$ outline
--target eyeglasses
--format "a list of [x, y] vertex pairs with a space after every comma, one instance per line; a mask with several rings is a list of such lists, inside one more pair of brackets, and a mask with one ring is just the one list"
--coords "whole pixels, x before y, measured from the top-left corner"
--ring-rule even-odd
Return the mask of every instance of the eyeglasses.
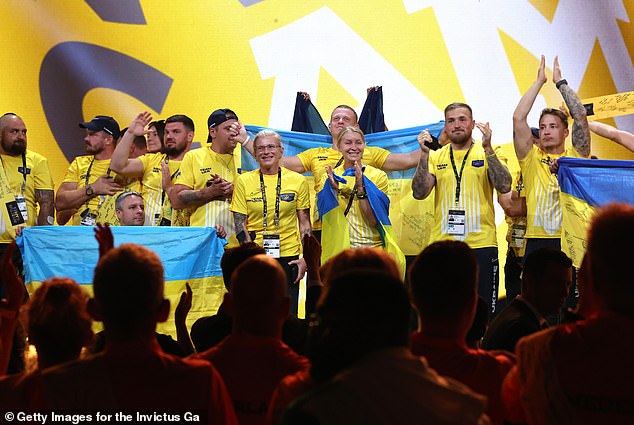
[[278, 145], [265, 145], [263, 146], [259, 146], [255, 147], [255, 151], [257, 152], [274, 151], [281, 147]]

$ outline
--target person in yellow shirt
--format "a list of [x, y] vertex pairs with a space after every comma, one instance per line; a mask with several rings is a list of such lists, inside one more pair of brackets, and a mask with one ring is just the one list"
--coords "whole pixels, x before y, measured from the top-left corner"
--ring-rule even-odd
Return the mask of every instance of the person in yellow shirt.
[[[363, 175], [372, 181], [381, 192], [387, 194], [388, 188], [388, 179], [386, 173], [369, 165], [364, 165], [362, 161], [364, 155], [365, 141], [363, 133], [356, 127], [349, 126], [340, 132], [336, 144], [339, 151], [343, 156], [343, 162], [333, 167], [327, 166], [320, 187], [328, 180], [338, 196], [339, 205], [343, 210], [348, 222], [350, 242], [350, 248], [369, 247], [383, 247], [383, 242], [379, 231], [377, 222], [371, 207], [363, 182]], [[335, 174], [342, 176], [347, 169], [354, 169], [354, 178], [347, 179], [345, 183], [337, 181], [334, 176]]]
[[[441, 149], [431, 152], [425, 144], [421, 144], [421, 158], [412, 181], [413, 196], [417, 199], [425, 199], [435, 186], [435, 211], [437, 219], [432, 232], [432, 242], [443, 240], [462, 240], [474, 249], [479, 265], [479, 293], [487, 302], [490, 313], [495, 313], [499, 283], [496, 229], [493, 201], [493, 189], [503, 194], [511, 190], [512, 178], [507, 168], [499, 158], [491, 145], [491, 130], [488, 123], [475, 123], [470, 105], [462, 103], [452, 103], [445, 108], [445, 129], [450, 142]], [[472, 132], [476, 125], [483, 135], [482, 142], [473, 141]]]
[[233, 230], [233, 218], [230, 207], [234, 184], [240, 170], [240, 161], [234, 155], [235, 148], [240, 143], [240, 132], [232, 128], [233, 124], [241, 128], [237, 115], [231, 109], [218, 109], [211, 114], [208, 119], [209, 132], [207, 145], [200, 148], [187, 152], [184, 156], [173, 187], [167, 191], [173, 209], [180, 209], [191, 208], [190, 226], [220, 226], [227, 232], [230, 246], [236, 246], [237, 242]]
[[58, 214], [58, 224], [65, 224], [69, 219], [73, 225], [84, 225], [93, 226], [98, 222], [105, 224], [116, 224], [117, 220], [114, 205], [113, 195], [123, 190], [129, 182], [112, 175], [110, 168], [110, 161], [120, 130], [118, 123], [110, 116], [98, 115], [88, 122], [79, 123], [80, 127], [86, 130], [84, 141], [87, 155], [75, 158], [69, 167], [62, 183], [57, 191], [55, 203]]
[[[164, 130], [164, 153], [158, 152], [145, 154], [137, 158], [129, 158], [130, 148], [135, 138], [150, 133], [150, 129], [144, 130], [152, 118], [149, 112], [142, 112], [134, 119], [116, 147], [112, 155], [110, 166], [112, 170], [128, 178], [141, 178], [142, 187], [141, 192], [146, 205], [145, 212], [145, 225], [151, 226], [160, 225], [168, 226], [172, 224], [172, 210], [167, 192], [174, 181], [184, 157], [189, 150], [194, 136], [194, 122], [185, 115], [173, 115], [166, 119]], [[168, 178], [164, 186], [163, 168], [167, 168]]]
[[560, 191], [557, 176], [551, 173], [550, 166], [563, 156], [588, 158], [590, 154], [590, 135], [585, 108], [576, 94], [562, 77], [557, 57], [555, 57], [553, 68], [553, 81], [563, 97], [574, 120], [572, 132], [572, 146], [566, 148], [565, 141], [569, 134], [567, 114], [558, 109], [547, 108], [542, 111], [539, 119], [540, 145], [535, 145], [527, 119], [529, 113], [540, 90], [547, 80], [545, 70], [545, 59], [543, 54], [536, 80], [519, 101], [513, 116], [514, 144], [516, 154], [519, 161], [526, 193], [527, 220], [525, 256], [542, 247], [561, 249], [561, 226], [562, 212], [559, 200]]
[[[0, 198], [2, 211], [0, 215], [0, 258], [14, 240], [19, 227], [42, 225], [54, 225], [54, 201], [53, 182], [47, 160], [44, 156], [27, 149], [27, 129], [23, 119], [13, 113], [6, 113], [0, 119]], [[15, 250], [13, 259], [21, 275], [21, 264], [19, 250]]]
[[[341, 152], [337, 148], [335, 142], [332, 147], [326, 148], [322, 147], [309, 149], [295, 156], [284, 156], [280, 165], [298, 173], [312, 172], [313, 177], [315, 193], [319, 192], [322, 181], [326, 173], [326, 166], [334, 167], [343, 161]], [[363, 158], [363, 163], [386, 171], [406, 170], [415, 167], [420, 157], [420, 151], [405, 153], [392, 153], [387, 150], [378, 147], [366, 146]], [[358, 127], [358, 117], [356, 111], [348, 105], [339, 105], [332, 112], [328, 126], [334, 142], [342, 130], [349, 126]], [[317, 209], [316, 207], [313, 216], [313, 230], [316, 237], [321, 238], [321, 224], [318, 219]], [[248, 151], [252, 153], [252, 145], [249, 138], [243, 140], [243, 144]], [[236, 125], [235, 132], [240, 129]]]
[[259, 169], [239, 175], [235, 183], [231, 205], [237, 237], [241, 243], [254, 241], [265, 248], [267, 254], [277, 259], [286, 272], [288, 284], [288, 292], [291, 299], [291, 314], [297, 316], [299, 290], [299, 282], [306, 270], [306, 262], [298, 257], [302, 248], [301, 241], [305, 235], [311, 234], [309, 189], [304, 177], [300, 174], [280, 166], [284, 149], [279, 134], [271, 130], [263, 130], [256, 135], [253, 144], [256, 161], [261, 165]]

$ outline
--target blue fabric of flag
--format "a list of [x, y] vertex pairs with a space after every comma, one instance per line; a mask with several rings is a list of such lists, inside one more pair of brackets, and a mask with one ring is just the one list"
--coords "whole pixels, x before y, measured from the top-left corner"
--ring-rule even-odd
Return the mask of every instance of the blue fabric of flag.
[[[155, 252], [163, 262], [166, 281], [176, 281], [217, 276], [221, 276], [220, 262], [226, 241], [217, 237], [215, 228], [209, 227], [185, 227], [111, 226], [116, 246], [125, 243], [134, 243], [142, 245]], [[93, 228], [88, 226], [40, 226], [23, 229], [23, 235], [16, 239], [24, 260], [25, 282], [42, 281], [55, 276], [69, 277], [81, 284], [92, 284], [94, 270], [99, 257], [98, 244], [94, 237]]]

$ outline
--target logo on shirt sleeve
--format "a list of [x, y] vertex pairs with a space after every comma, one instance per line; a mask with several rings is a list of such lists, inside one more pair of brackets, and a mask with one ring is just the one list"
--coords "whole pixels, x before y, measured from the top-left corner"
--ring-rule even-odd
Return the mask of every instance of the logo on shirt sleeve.
[[286, 193], [284, 194], [280, 194], [280, 200], [286, 202], [290, 202], [294, 201], [295, 197], [295, 194], [293, 193]]
[[472, 162], [472, 166], [475, 167], [483, 167], [484, 165], [484, 160], [480, 159], [482, 160], [473, 160]]

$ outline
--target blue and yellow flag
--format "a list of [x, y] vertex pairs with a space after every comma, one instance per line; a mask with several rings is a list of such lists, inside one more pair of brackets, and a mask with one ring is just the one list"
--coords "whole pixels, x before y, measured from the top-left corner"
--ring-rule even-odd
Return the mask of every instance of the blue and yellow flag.
[[[165, 272], [165, 297], [169, 299], [173, 311], [177, 304], [181, 293], [185, 290], [185, 282], [189, 282], [192, 288], [194, 297], [188, 319], [189, 327], [198, 317], [215, 314], [226, 291], [223, 283], [220, 263], [226, 241], [217, 237], [215, 228], [209, 227], [187, 227], [111, 226], [116, 246], [123, 243], [134, 243], [142, 245], [155, 252], [161, 259]], [[24, 260], [25, 280], [31, 292], [43, 281], [52, 277], [70, 277], [91, 292], [94, 270], [99, 258], [98, 244], [94, 236], [93, 228], [88, 226], [38, 226], [24, 229], [22, 236], [16, 239]], [[175, 334], [173, 315], [170, 315], [169, 321], [159, 325], [159, 332]]]
[[[329, 181], [326, 181], [323, 188], [318, 194], [317, 200], [320, 219], [322, 223], [322, 264], [332, 257], [350, 246], [348, 222], [338, 201], [335, 193]], [[401, 272], [401, 277], [404, 278], [406, 266], [404, 254], [398, 245], [394, 236], [389, 216], [390, 201], [387, 195], [377, 188], [375, 184], [364, 175], [363, 180], [369, 203], [376, 219], [384, 250], [393, 256]], [[354, 176], [354, 169], [350, 168], [344, 171], [343, 176]], [[341, 183], [347, 183], [344, 178], [334, 175], [335, 179]]]
[[558, 162], [559, 166], [558, 177], [561, 194], [560, 200], [562, 207], [562, 232], [561, 241], [562, 249], [573, 261], [574, 267], [580, 267], [586, 247], [586, 237], [588, 225], [597, 208], [610, 202], [621, 202], [634, 205], [634, 161], [561, 158]]
[[[389, 182], [389, 197], [394, 235], [402, 251], [407, 255], [416, 255], [428, 245], [434, 220], [434, 198], [433, 193], [424, 200], [415, 200], [412, 195], [411, 180], [415, 172], [415, 168], [403, 171], [387, 171]], [[367, 146], [374, 146], [386, 149], [393, 153], [407, 153], [419, 150], [417, 136], [422, 130], [426, 129], [437, 138], [445, 124], [441, 121], [420, 126], [365, 135]], [[292, 131], [276, 130], [282, 138], [285, 149], [284, 156], [292, 156], [311, 148], [332, 146], [332, 139], [330, 135], [304, 133]], [[242, 152], [242, 169], [246, 171], [258, 168], [257, 162], [247, 153]], [[252, 137], [266, 127], [246, 125], [246, 128]], [[305, 173], [306, 178], [310, 179], [311, 203], [315, 200], [311, 173]], [[317, 208], [315, 204], [311, 204], [311, 209]]]

